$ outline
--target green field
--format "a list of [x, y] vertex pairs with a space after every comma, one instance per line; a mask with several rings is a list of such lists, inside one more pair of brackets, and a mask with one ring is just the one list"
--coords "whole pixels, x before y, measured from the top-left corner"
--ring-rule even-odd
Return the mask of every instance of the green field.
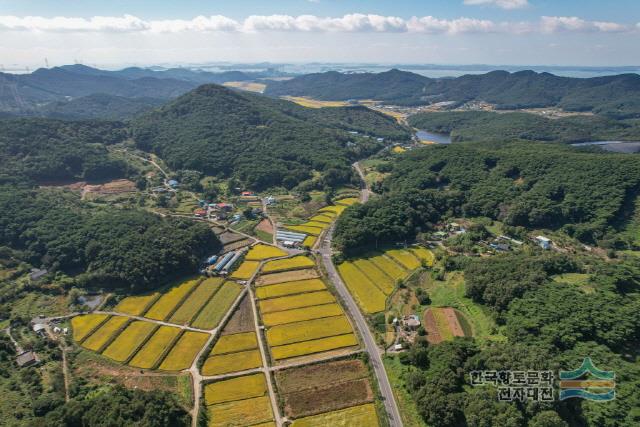
[[225, 282], [217, 293], [209, 301], [200, 312], [192, 324], [193, 328], [205, 329], [209, 330], [215, 328], [219, 323], [227, 312], [241, 291], [241, 286], [233, 282]]

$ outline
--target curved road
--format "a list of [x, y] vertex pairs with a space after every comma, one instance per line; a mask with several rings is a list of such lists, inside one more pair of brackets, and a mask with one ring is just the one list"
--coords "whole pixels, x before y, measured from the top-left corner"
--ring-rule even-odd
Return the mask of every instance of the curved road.
[[[376, 375], [383, 401], [391, 427], [402, 427], [402, 421], [394, 395], [383, 364], [379, 349], [365, 319], [355, 301], [347, 289], [346, 286], [339, 275], [332, 260], [332, 239], [335, 227], [335, 222], [327, 231], [319, 249], [322, 259], [323, 264], [331, 281], [335, 286], [337, 291], [346, 305], [363, 339], [366, 351], [369, 353], [370, 361]], [[370, 191], [364, 183], [361, 195], [361, 201], [366, 202], [369, 197]], [[355, 163], [353, 166], [361, 177], [364, 178], [362, 171], [359, 164]]]

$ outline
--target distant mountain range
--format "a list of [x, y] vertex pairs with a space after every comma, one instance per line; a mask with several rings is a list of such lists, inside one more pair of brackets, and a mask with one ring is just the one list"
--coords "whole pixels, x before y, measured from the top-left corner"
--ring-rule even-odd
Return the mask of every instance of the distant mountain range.
[[556, 76], [552, 74], [523, 71], [512, 73], [505, 71], [495, 71], [478, 75], [467, 75], [451, 79], [433, 79], [409, 72], [394, 69], [383, 73], [358, 73], [348, 74], [333, 72], [310, 74], [283, 81], [273, 81], [268, 83], [265, 94], [272, 96], [307, 96], [322, 100], [355, 100], [374, 99], [388, 104], [407, 105], [425, 105], [441, 102], [452, 102], [454, 107], [470, 101], [485, 101], [503, 109], [549, 107], [553, 106], [573, 111], [588, 111], [620, 118], [640, 117], [640, 74], [628, 74], [582, 79]]

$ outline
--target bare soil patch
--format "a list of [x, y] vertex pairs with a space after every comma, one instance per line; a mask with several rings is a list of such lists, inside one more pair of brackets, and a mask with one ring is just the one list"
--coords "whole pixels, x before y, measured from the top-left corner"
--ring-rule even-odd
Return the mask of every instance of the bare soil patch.
[[337, 382], [349, 381], [366, 377], [368, 373], [365, 364], [360, 360], [350, 360], [352, 359], [326, 363], [321, 363], [277, 371], [276, 376], [276, 380], [283, 393], [290, 393], [309, 388], [327, 386]]
[[315, 387], [284, 395], [285, 405], [285, 414], [289, 417], [296, 418], [337, 410], [373, 401], [373, 392], [368, 379], [364, 378], [334, 384], [324, 387]]
[[450, 307], [442, 309], [447, 319], [448, 324], [450, 330], [454, 336], [464, 337], [465, 335], [461, 326], [458, 320], [458, 318], [454, 309]]
[[424, 326], [427, 332], [427, 341], [431, 344], [437, 344], [443, 341], [443, 340], [438, 330], [436, 322], [433, 313], [431, 309], [430, 309], [425, 312], [424, 319]]
[[222, 331], [222, 335], [227, 335], [252, 331], [254, 330], [254, 322], [251, 304], [248, 296], [245, 296], [241, 301]]
[[272, 224], [269, 220], [265, 218], [256, 226], [256, 229], [270, 234], [274, 234], [274, 229]]
[[251, 245], [253, 243], [252, 240], [248, 239], [243, 239], [243, 240], [232, 242], [234, 243], [225, 244], [223, 248], [223, 252], [227, 252], [239, 249], [243, 247]]

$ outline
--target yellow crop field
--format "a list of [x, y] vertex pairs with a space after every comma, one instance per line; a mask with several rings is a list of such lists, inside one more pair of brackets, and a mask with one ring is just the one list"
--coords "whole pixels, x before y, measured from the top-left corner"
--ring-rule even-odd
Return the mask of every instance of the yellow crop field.
[[90, 314], [86, 315], [83, 315], [72, 318], [71, 323], [72, 328], [73, 332], [73, 339], [78, 342], [83, 339], [109, 317], [108, 315], [104, 314]]
[[264, 244], [261, 243], [254, 246], [250, 249], [245, 258], [247, 260], [255, 261], [259, 261], [270, 258], [275, 258], [289, 255], [287, 252], [277, 247]]
[[174, 309], [184, 298], [198, 283], [200, 279], [194, 279], [185, 282], [171, 289], [157, 300], [146, 313], [144, 316], [155, 320], [164, 320], [171, 314]]
[[392, 277], [394, 280], [403, 279], [408, 275], [407, 271], [390, 259], [382, 255], [377, 255], [369, 258], [368, 259], [372, 262], [388, 275]]
[[397, 249], [393, 249], [385, 251], [385, 255], [389, 256], [403, 265], [406, 269], [413, 270], [418, 268], [421, 266], [420, 262], [414, 254], [407, 250]]
[[183, 325], [189, 323], [209, 300], [221, 287], [223, 279], [219, 278], [208, 278], [198, 285], [198, 286], [187, 298], [173, 314], [170, 319], [171, 323]]
[[134, 321], [127, 326], [111, 343], [102, 354], [103, 355], [119, 362], [123, 362], [130, 358], [138, 348], [157, 327], [157, 325], [153, 323], [145, 321]]
[[152, 302], [158, 297], [159, 293], [153, 293], [153, 294], [141, 296], [131, 296], [125, 298], [117, 304], [113, 311], [120, 313], [127, 314], [135, 316], [139, 316], [143, 314]]
[[251, 92], [261, 93], [265, 90], [266, 86], [265, 84], [261, 83], [246, 81], [234, 81], [228, 82], [223, 83], [223, 86], [230, 87]]
[[326, 101], [318, 100], [307, 97], [285, 96], [282, 98], [308, 108], [316, 108], [335, 107], [339, 107], [346, 106], [349, 104], [344, 101]]
[[332, 212], [336, 215], [341, 215], [342, 213], [346, 208], [346, 206], [342, 205], [333, 205], [331, 206], [327, 206], [320, 209], [319, 212], [324, 213], [328, 212]]
[[331, 336], [344, 334], [352, 332], [352, 327], [345, 315], [311, 320], [275, 326], [267, 330], [266, 336], [269, 344], [272, 347]]
[[333, 222], [333, 218], [329, 216], [320, 214], [310, 218], [310, 221], [317, 222], [319, 222], [329, 224], [332, 222]]
[[217, 355], [221, 354], [238, 352], [257, 348], [258, 346], [257, 340], [255, 332], [251, 331], [252, 332], [241, 333], [221, 336], [216, 343], [211, 352], [212, 355]]
[[295, 343], [271, 348], [272, 355], [275, 360], [279, 360], [323, 352], [343, 348], [354, 346], [358, 344], [357, 339], [353, 333], [335, 336], [304, 342]]
[[258, 299], [264, 299], [285, 296], [287, 295], [327, 289], [323, 281], [319, 279], [310, 279], [308, 280], [304, 280], [288, 282], [266, 286], [259, 287], [256, 291], [256, 295]]
[[315, 278], [319, 277], [318, 272], [314, 269], [305, 269], [301, 270], [297, 270], [281, 272], [270, 274], [261, 274], [254, 282], [256, 286], [265, 286], [273, 284], [299, 280]]
[[314, 261], [307, 257], [302, 255], [301, 255], [290, 258], [270, 261], [264, 264], [262, 271], [264, 273], [276, 272], [281, 271], [291, 270], [314, 267], [315, 265]]
[[308, 226], [302, 225], [285, 225], [284, 227], [289, 230], [296, 232], [298, 232], [312, 235], [317, 236], [322, 232], [322, 228]]
[[205, 393], [205, 399], [206, 405], [216, 404], [226, 402], [258, 397], [266, 395], [267, 387], [264, 373], [257, 374], [249, 375], [220, 381], [208, 384], [204, 387]]
[[393, 153], [400, 154], [405, 152], [406, 150], [406, 149], [400, 146], [396, 146], [392, 148]]
[[259, 261], [244, 261], [230, 276], [231, 279], [240, 280], [247, 280], [251, 278], [251, 277], [259, 267], [260, 263]]
[[349, 290], [356, 300], [363, 311], [369, 314], [380, 312], [385, 310], [386, 304], [386, 295], [381, 291], [359, 270], [351, 262], [344, 262], [338, 266], [339, 273]]
[[159, 368], [163, 370], [173, 371], [177, 371], [189, 368], [197, 354], [203, 347], [209, 338], [209, 335], [204, 333], [189, 331], [185, 331], [174, 346], [161, 363]]
[[268, 327], [283, 324], [334, 316], [342, 315], [343, 311], [339, 305], [334, 303], [301, 308], [265, 314], [262, 317], [264, 325]]
[[313, 247], [317, 240], [317, 236], [307, 236], [304, 240], [302, 244], [304, 246], [311, 248]]
[[128, 364], [132, 366], [146, 369], [150, 369], [156, 364], [163, 353], [167, 348], [181, 332], [180, 328], [165, 326], [161, 326], [154, 334], [136, 354]]
[[413, 247], [415, 248], [411, 248], [411, 253], [412, 252], [421, 260], [427, 261], [427, 265], [432, 266], [434, 263], [435, 257], [433, 253], [429, 250], [422, 247]]
[[248, 426], [263, 422], [272, 420], [273, 416], [270, 400], [268, 396], [259, 397], [229, 402], [208, 406], [209, 420], [209, 426], [212, 427]]
[[260, 352], [258, 349], [221, 355], [211, 356], [207, 358], [202, 368], [202, 374], [208, 376], [225, 374], [231, 372], [237, 372], [255, 368], [262, 366], [262, 360]]
[[320, 228], [321, 229], [327, 228], [330, 225], [324, 222], [313, 221], [309, 221], [301, 225], [303, 225], [303, 226]]
[[354, 197], [352, 197], [350, 198], [341, 199], [334, 202], [337, 204], [340, 205], [350, 206], [354, 204], [359, 202], [359, 199]]
[[259, 305], [261, 313], [269, 313], [294, 309], [304, 307], [325, 304], [334, 302], [335, 300], [334, 296], [329, 291], [317, 291], [308, 293], [287, 296], [259, 301]]
[[218, 292], [214, 295], [200, 312], [192, 324], [193, 327], [207, 330], [212, 329], [217, 326], [240, 293], [241, 289], [240, 285], [229, 281], [224, 283]]
[[129, 318], [122, 316], [113, 316], [108, 320], [82, 343], [82, 346], [93, 351], [98, 351], [128, 322]]
[[276, 426], [275, 422], [271, 421], [272, 422], [267, 422], [258, 424], [254, 424], [253, 426], [250, 427], [276, 427]]
[[395, 287], [395, 283], [393, 279], [377, 267], [371, 262], [365, 259], [356, 259], [353, 263], [356, 267], [366, 275], [371, 281], [375, 285], [386, 295], [390, 295], [393, 291]]
[[379, 422], [374, 404], [370, 404], [361, 405], [340, 410], [298, 419], [292, 422], [292, 427], [323, 427], [327, 426], [338, 427], [372, 427], [379, 426]]

